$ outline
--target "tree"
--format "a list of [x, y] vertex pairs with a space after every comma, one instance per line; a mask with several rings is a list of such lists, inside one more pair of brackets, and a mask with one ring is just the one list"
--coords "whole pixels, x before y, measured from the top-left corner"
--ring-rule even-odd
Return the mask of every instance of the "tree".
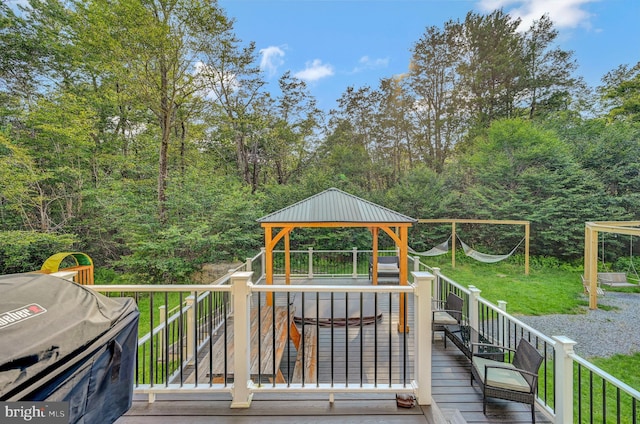
[[[603, 188], [595, 175], [582, 169], [573, 157], [569, 148], [554, 133], [540, 128], [531, 122], [518, 119], [493, 121], [486, 136], [475, 139], [470, 154], [460, 161], [469, 174], [470, 182], [456, 199], [449, 200], [456, 202], [445, 206], [449, 209], [466, 210], [466, 216], [484, 219], [524, 219], [532, 222], [532, 238], [531, 249], [533, 255], [550, 255], [567, 260], [574, 259], [583, 254], [584, 221], [604, 218]], [[511, 235], [509, 239], [495, 245], [496, 251], [506, 251], [514, 246], [521, 237]]]
[[268, 152], [267, 156], [273, 165], [277, 183], [286, 184], [292, 176], [300, 172], [309, 159], [319, 126], [323, 119], [323, 113], [317, 108], [315, 99], [310, 95], [304, 82], [294, 78], [287, 72], [280, 78], [279, 83], [282, 96], [276, 99], [275, 110], [270, 115], [276, 118], [271, 130], [266, 148]]
[[382, 171], [388, 171], [388, 165], [383, 163], [381, 168], [376, 169], [379, 172], [373, 173], [373, 156], [378, 142], [386, 143], [386, 140], [380, 140], [376, 137], [380, 134], [378, 130], [379, 114], [382, 95], [379, 91], [373, 90], [367, 86], [356, 90], [352, 87], [348, 87], [338, 101], [339, 109], [330, 111], [330, 119], [329, 123], [330, 133], [327, 138], [327, 144], [334, 144], [328, 141], [335, 134], [341, 145], [352, 150], [352, 154], [360, 157], [359, 161], [349, 164], [344, 161], [339, 161], [335, 174], [345, 174], [339, 170], [343, 168], [357, 168], [353, 174], [359, 174], [362, 187], [370, 190], [377, 186], [378, 179], [376, 177]]
[[209, 43], [216, 45], [222, 36], [228, 37], [233, 25], [214, 2], [199, 0], [178, 0], [174, 1], [154, 0], [143, 2], [93, 0], [89, 2], [75, 2], [75, 8], [78, 15], [76, 33], [78, 41], [87, 52], [98, 52], [97, 62], [100, 62], [102, 70], [112, 75], [120, 90], [134, 93], [138, 104], [152, 112], [156, 120], [159, 138], [157, 197], [159, 222], [167, 222], [166, 191], [169, 178], [169, 144], [176, 138], [181, 141], [186, 120], [182, 119], [188, 112], [188, 108], [195, 102], [194, 95], [204, 91], [204, 80], [198, 73], [197, 63], [212, 49]]
[[436, 27], [427, 27], [424, 36], [413, 46], [409, 83], [415, 98], [411, 115], [415, 123], [416, 131], [414, 143], [420, 158], [428, 163], [438, 172], [442, 171], [445, 161], [451, 153], [452, 149], [461, 137], [464, 130], [463, 122], [466, 115], [463, 108], [459, 107], [462, 102], [460, 95], [460, 76], [457, 72], [462, 25], [449, 21], [442, 30]]
[[537, 114], [546, 113], [558, 110], [563, 110], [567, 108], [569, 99], [568, 91], [573, 87], [579, 86], [584, 88], [582, 83], [572, 77], [572, 72], [578, 67], [572, 57], [574, 53], [552, 46], [558, 34], [548, 16], [544, 15], [540, 20], [534, 21], [531, 27], [524, 35], [524, 58], [526, 73], [523, 100], [528, 106], [528, 118], [533, 119]]
[[608, 116], [611, 120], [620, 119], [626, 119], [635, 122], [640, 122], [640, 61], [633, 66], [623, 65], [606, 74], [603, 78], [604, 86], [599, 88], [602, 98], [609, 109]]
[[233, 35], [229, 30], [219, 35], [215, 42], [211, 42], [203, 53], [202, 66], [198, 73], [203, 79], [212, 102], [215, 115], [212, 119], [213, 130], [215, 140], [210, 147], [223, 150], [232, 149], [238, 174], [247, 184], [255, 183], [256, 168], [263, 159], [259, 146], [259, 141], [264, 131], [265, 125], [264, 117], [257, 113], [256, 109], [268, 102], [262, 89], [265, 83], [258, 67], [254, 65], [256, 61], [255, 44], [250, 43], [242, 48], [240, 40]]
[[522, 36], [516, 31], [521, 20], [512, 18], [501, 10], [497, 10], [485, 16], [469, 12], [466, 17], [461, 41], [462, 51], [461, 63], [458, 67], [463, 89], [461, 95], [467, 102], [472, 125], [479, 129], [487, 128], [494, 119], [515, 117], [516, 98], [522, 89], [525, 72], [522, 53]]

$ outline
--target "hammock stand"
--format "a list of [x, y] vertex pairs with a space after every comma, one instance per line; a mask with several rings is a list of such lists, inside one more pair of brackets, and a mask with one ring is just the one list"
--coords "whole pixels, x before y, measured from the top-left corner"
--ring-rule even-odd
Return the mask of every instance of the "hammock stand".
[[[508, 254], [502, 255], [493, 255], [480, 252], [474, 249], [465, 243], [458, 237], [460, 243], [466, 256], [470, 257], [480, 262], [487, 263], [496, 263], [506, 259], [513, 255], [515, 252], [525, 240], [524, 237]], [[437, 256], [448, 253], [449, 249], [449, 238], [444, 242], [434, 247], [427, 251], [421, 252], [417, 252], [409, 247], [408, 249], [410, 253], [420, 256], [425, 256], [430, 257]]]
[[417, 223], [438, 224], [451, 224], [451, 235], [450, 240], [452, 245], [451, 252], [451, 262], [452, 268], [455, 268], [456, 244], [457, 235], [456, 234], [456, 225], [460, 223], [464, 224], [515, 225], [524, 227], [524, 269], [525, 275], [529, 275], [529, 250], [530, 228], [530, 222], [522, 220], [493, 220], [471, 219], [419, 219]]

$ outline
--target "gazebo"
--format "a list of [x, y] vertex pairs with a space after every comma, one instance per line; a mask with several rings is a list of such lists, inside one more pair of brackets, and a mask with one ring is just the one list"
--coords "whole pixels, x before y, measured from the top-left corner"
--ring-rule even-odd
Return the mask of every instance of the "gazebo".
[[330, 188], [306, 199], [258, 219], [265, 231], [265, 275], [267, 284], [273, 284], [273, 253], [275, 246], [284, 239], [285, 277], [286, 284], [290, 284], [290, 233], [297, 228], [322, 228], [357, 227], [369, 229], [372, 234], [372, 252], [373, 262], [372, 283], [377, 285], [378, 243], [378, 236], [381, 230], [387, 234], [394, 242], [398, 251], [399, 261], [399, 284], [408, 284], [408, 230], [417, 220], [335, 188]]

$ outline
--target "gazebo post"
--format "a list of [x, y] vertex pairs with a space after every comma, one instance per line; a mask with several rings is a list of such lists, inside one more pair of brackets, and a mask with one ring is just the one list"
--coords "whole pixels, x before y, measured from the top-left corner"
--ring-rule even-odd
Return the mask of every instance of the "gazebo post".
[[289, 230], [285, 235], [285, 241], [284, 239], [285, 247], [285, 283], [290, 286], [291, 280], [291, 272], [290, 249], [290, 243]]
[[[407, 259], [408, 255], [408, 229], [405, 225], [399, 228], [400, 232], [400, 242], [398, 246], [399, 252], [399, 284], [403, 285], [407, 285], [408, 281], [408, 263]], [[405, 293], [400, 293], [399, 300], [399, 312], [398, 331], [402, 333], [409, 332], [409, 327], [405, 321], [406, 316], [405, 305]]]
[[[266, 285], [273, 285], [273, 257], [272, 234], [272, 227], [268, 226], [265, 226], [265, 246], [266, 278]], [[273, 302], [273, 293], [266, 293], [266, 298], [267, 306], [272, 306]]]

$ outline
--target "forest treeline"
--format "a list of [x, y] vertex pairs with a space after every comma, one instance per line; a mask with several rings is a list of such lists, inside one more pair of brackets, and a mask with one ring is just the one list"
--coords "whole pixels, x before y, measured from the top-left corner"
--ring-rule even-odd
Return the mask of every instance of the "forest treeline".
[[[574, 55], [557, 44], [558, 33], [547, 16], [542, 16], [526, 31], [519, 30], [520, 22], [499, 10], [489, 14], [468, 13], [465, 19], [427, 28], [410, 48], [412, 58], [406, 73], [381, 79], [377, 87], [348, 87], [330, 111], [321, 111], [304, 83], [287, 72], [280, 76], [278, 92], [267, 91], [255, 45], [234, 35], [234, 22], [214, 0], [32, 0], [18, 11], [0, 3], [0, 259], [0, 273], [35, 270], [49, 254], [70, 248], [88, 253], [98, 265], [127, 273], [144, 282], [182, 282], [204, 263], [243, 259], [258, 252], [263, 243], [262, 231], [255, 219], [333, 186], [416, 218], [518, 219], [531, 221], [531, 254], [575, 262], [582, 256], [585, 220], [640, 220], [640, 64], [614, 64], [597, 88], [588, 86], [578, 74]], [[507, 253], [524, 236], [520, 227], [469, 225], [458, 229], [465, 241], [488, 253]], [[370, 248], [370, 234], [365, 231], [337, 230], [329, 232], [301, 231], [293, 234], [292, 247], [327, 249]], [[421, 224], [411, 230], [410, 245], [419, 252], [447, 239], [450, 227]], [[611, 254], [628, 248], [631, 240], [613, 240]]]

